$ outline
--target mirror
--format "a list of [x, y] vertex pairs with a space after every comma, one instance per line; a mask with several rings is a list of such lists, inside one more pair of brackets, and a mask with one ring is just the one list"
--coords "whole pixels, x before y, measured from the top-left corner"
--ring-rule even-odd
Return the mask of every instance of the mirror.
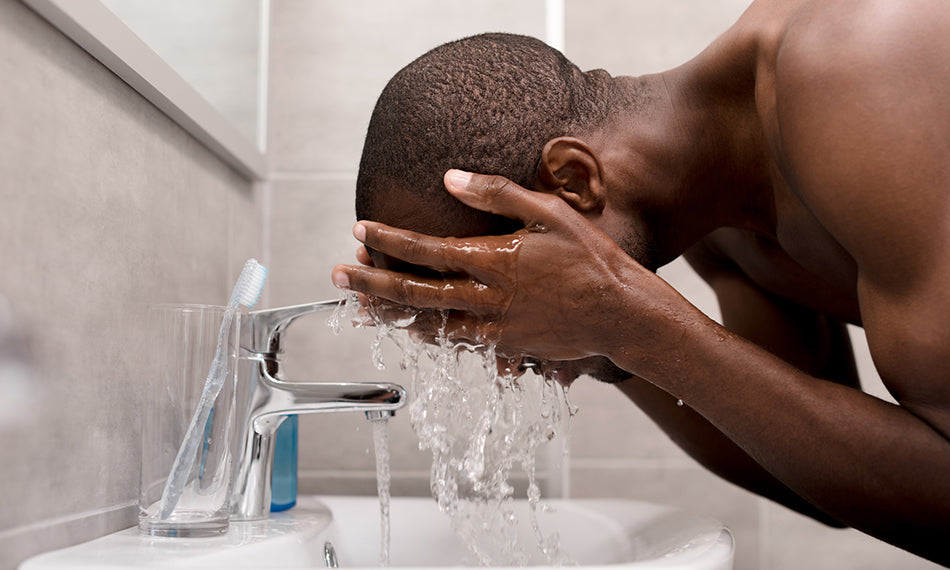
[[74, 0], [22, 0], [120, 77], [247, 178], [258, 181], [266, 178], [266, 116], [268, 0]]

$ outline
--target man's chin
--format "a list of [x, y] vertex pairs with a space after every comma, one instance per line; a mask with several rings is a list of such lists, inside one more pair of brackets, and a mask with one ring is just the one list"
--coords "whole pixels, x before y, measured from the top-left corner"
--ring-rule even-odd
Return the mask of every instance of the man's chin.
[[554, 379], [565, 386], [569, 386], [581, 376], [589, 376], [600, 382], [613, 384], [622, 382], [632, 377], [630, 373], [618, 367], [606, 357], [598, 356], [576, 360], [564, 361], [556, 364], [552, 370]]

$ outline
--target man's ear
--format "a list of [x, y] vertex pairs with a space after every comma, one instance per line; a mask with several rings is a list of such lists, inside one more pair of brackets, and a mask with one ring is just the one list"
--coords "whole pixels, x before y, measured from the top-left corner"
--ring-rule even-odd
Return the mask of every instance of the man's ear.
[[602, 167], [598, 158], [585, 142], [573, 137], [559, 137], [546, 142], [538, 168], [537, 190], [556, 194], [578, 211], [582, 213], [598, 213], [604, 209], [606, 202], [606, 190], [603, 183]]

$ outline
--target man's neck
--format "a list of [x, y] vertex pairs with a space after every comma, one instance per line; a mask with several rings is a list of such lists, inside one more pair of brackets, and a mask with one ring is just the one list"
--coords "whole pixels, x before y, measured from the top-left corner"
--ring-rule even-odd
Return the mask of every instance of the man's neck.
[[[735, 44], [723, 48], [714, 46], [687, 64], [664, 73], [636, 78], [623, 77], [615, 79], [624, 87], [648, 94], [641, 108], [634, 109], [611, 136], [612, 143], [625, 151], [623, 157], [614, 156], [614, 164], [619, 165], [621, 187], [627, 188], [630, 213], [648, 221], [660, 258], [667, 260], [675, 258], [691, 245], [716, 228], [727, 226], [768, 232], [773, 224], [773, 201], [768, 154], [755, 104], [754, 50]], [[742, 74], [744, 63], [748, 65], [748, 74]]]

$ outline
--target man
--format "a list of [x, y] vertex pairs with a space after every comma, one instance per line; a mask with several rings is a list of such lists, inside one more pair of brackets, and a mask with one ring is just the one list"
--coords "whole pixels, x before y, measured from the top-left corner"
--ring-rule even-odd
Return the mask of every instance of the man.
[[[654, 419], [683, 449], [720, 476], [833, 526], [850, 526], [945, 565], [950, 563], [950, 292], [950, 35], [950, 3], [940, 0], [759, 0], [724, 35], [686, 65], [655, 76], [613, 78], [600, 70], [582, 73], [555, 52], [525, 38], [489, 34], [440, 47], [401, 71], [383, 93], [372, 118], [358, 180], [358, 217], [354, 234], [366, 246], [357, 256], [364, 266], [339, 266], [332, 272], [335, 284], [408, 306], [450, 309], [448, 332], [460, 338], [492, 339], [506, 355], [532, 357], [565, 384], [585, 373], [613, 383]], [[652, 272], [682, 253], [717, 293], [724, 324], [710, 320]], [[844, 324], [863, 325], [879, 375], [899, 404], [887, 403], [861, 392]], [[417, 325], [433, 335], [442, 321]]]

